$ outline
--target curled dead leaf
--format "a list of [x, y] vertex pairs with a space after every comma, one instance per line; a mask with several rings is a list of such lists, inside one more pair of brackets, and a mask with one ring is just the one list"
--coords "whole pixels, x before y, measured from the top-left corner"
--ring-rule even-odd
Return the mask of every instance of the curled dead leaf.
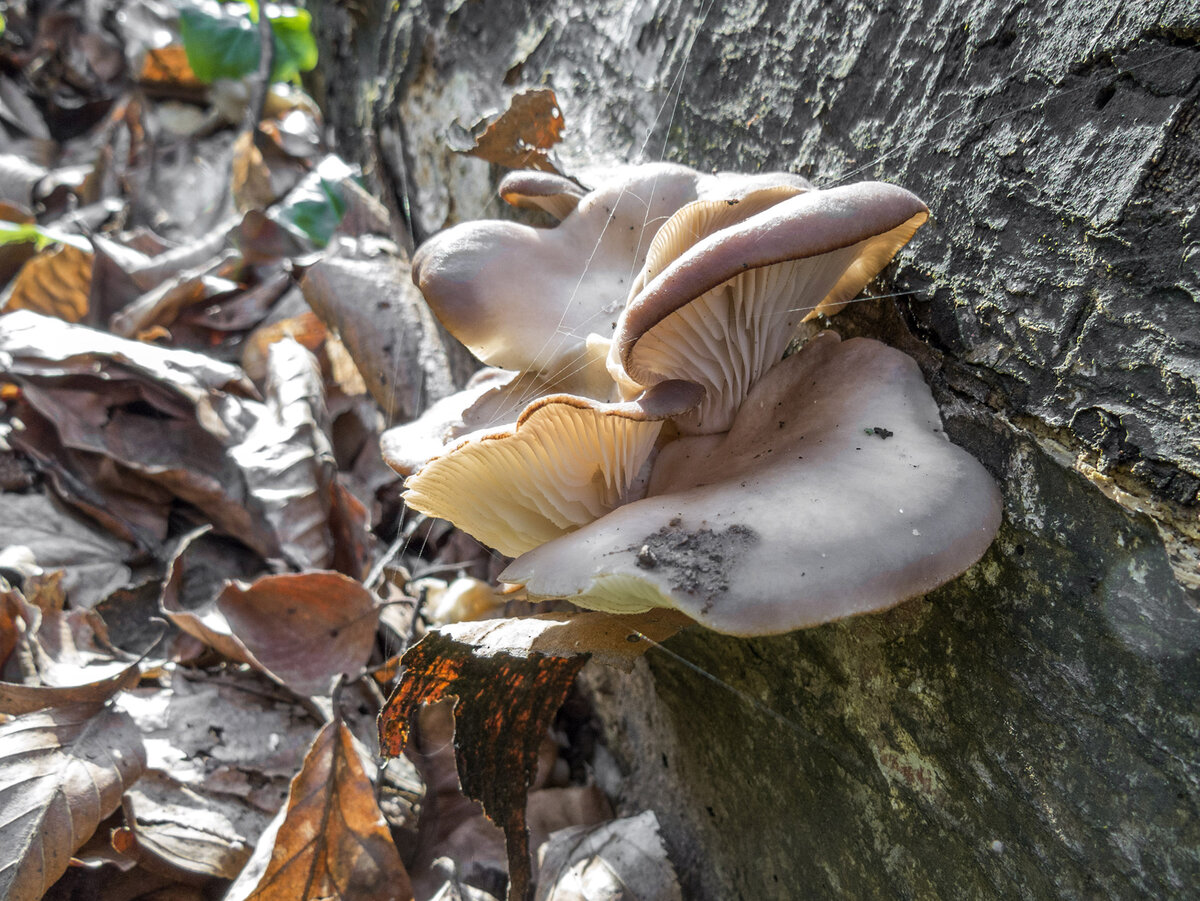
[[383, 901], [410, 901], [413, 889], [374, 796], [375, 767], [345, 724], [338, 720], [325, 726], [314, 740], [301, 769], [292, 782], [288, 800], [262, 838], [255, 853], [226, 896], [227, 901], [353, 901], [368, 898]]
[[37, 901], [66, 869], [73, 853], [92, 835], [99, 823], [119, 806], [123, 791], [138, 779], [145, 765], [145, 749], [136, 726], [128, 715], [96, 703], [80, 703], [25, 714], [0, 725], [0, 830], [0, 896], [10, 901]]
[[229, 583], [209, 604], [194, 610], [184, 610], [177, 601], [182, 569], [175, 565], [161, 601], [165, 614], [177, 626], [229, 658], [247, 663], [303, 696], [330, 694], [334, 679], [340, 674], [355, 675], [364, 668], [373, 645], [380, 612], [373, 595], [355, 580], [334, 571], [264, 576], [251, 584]]
[[536, 169], [557, 173], [560, 169], [550, 160], [549, 151], [561, 138], [565, 121], [553, 90], [543, 88], [523, 91], [514, 95], [507, 110], [497, 116], [486, 117], [478, 122], [452, 146], [455, 151], [480, 158], [492, 163], [516, 169]]
[[671, 611], [657, 610], [634, 616], [591, 613], [573, 616], [555, 615], [456, 624], [432, 631], [403, 655], [401, 680], [379, 718], [381, 754], [393, 757], [402, 753], [410, 735], [410, 720], [421, 705], [455, 697], [455, 748], [460, 781], [467, 796], [481, 802], [487, 815], [504, 830], [509, 864], [509, 900], [518, 901], [528, 898], [532, 883], [526, 815], [526, 791], [536, 775], [540, 743], [581, 668], [591, 655], [611, 665], [627, 667], [651, 646], [677, 632], [687, 621]]

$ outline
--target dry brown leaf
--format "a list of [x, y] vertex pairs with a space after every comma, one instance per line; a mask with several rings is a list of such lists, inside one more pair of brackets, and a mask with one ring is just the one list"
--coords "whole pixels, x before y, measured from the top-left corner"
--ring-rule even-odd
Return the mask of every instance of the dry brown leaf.
[[88, 315], [93, 253], [68, 245], [61, 245], [54, 248], [48, 248], [26, 262], [13, 281], [2, 308], [7, 312], [26, 310], [55, 317], [66, 322], [74, 323], [82, 321]]
[[248, 586], [238, 583], [229, 584], [211, 604], [192, 612], [180, 608], [176, 599], [178, 581], [174, 573], [163, 596], [163, 609], [175, 625], [232, 659], [247, 663], [304, 696], [329, 694], [337, 674], [356, 675], [366, 665], [374, 640], [380, 612], [373, 596], [360, 583], [334, 571], [264, 576]]
[[554, 833], [544, 851], [539, 873], [536, 901], [590, 901], [602, 898], [608, 901], [682, 901], [682, 893], [658, 829], [657, 819], [651, 810], [636, 816], [614, 820], [594, 826], [573, 827]]
[[215, 804], [235, 827], [245, 844], [251, 847], [286, 798], [289, 781], [297, 771], [318, 726], [286, 690], [251, 670], [196, 671], [170, 664], [163, 668], [158, 687], [139, 687], [119, 694], [113, 704], [133, 717], [147, 744], [148, 767], [165, 773]]
[[267, 379], [270, 346], [289, 337], [314, 354], [321, 349], [328, 335], [326, 328], [318, 317], [312, 312], [306, 312], [297, 316], [285, 318], [262, 326], [254, 330], [244, 341], [241, 365], [251, 379], [260, 384]]
[[139, 338], [156, 326], [166, 328], [173, 324], [183, 311], [232, 294], [239, 290], [239, 284], [227, 277], [236, 267], [237, 255], [233, 250], [225, 253], [195, 269], [185, 271], [162, 282], [154, 288], [130, 302], [109, 319], [110, 331], [123, 337]]
[[535, 169], [558, 173], [560, 169], [550, 160], [549, 151], [560, 140], [564, 124], [563, 116], [553, 91], [545, 88], [525, 90], [514, 95], [507, 110], [498, 116], [486, 118], [475, 124], [469, 132], [475, 146], [460, 144], [451, 148], [458, 152], [478, 157], [492, 163], [516, 169]]
[[302, 767], [292, 783], [287, 803], [262, 839], [252, 859], [226, 895], [226, 901], [357, 901], [361, 899], [407, 901], [413, 897], [409, 880], [374, 795], [375, 768], [347, 727], [339, 720], [325, 726], [316, 737]]
[[132, 546], [99, 529], [93, 528], [45, 494], [4, 495], [4, 514], [0, 519], [0, 546], [27, 546], [41, 569], [63, 571], [63, 586], [74, 607], [91, 608], [129, 580], [130, 572], [124, 561], [132, 557], [134, 550]]
[[0, 713], [22, 714], [52, 706], [86, 702], [102, 703], [120, 689], [137, 683], [139, 664], [118, 656], [108, 644], [104, 624], [92, 610], [43, 611], [19, 598], [15, 602], [17, 613], [15, 624], [19, 635], [13, 656], [23, 677], [21, 683], [0, 682]]
[[26, 714], [0, 726], [0, 835], [0, 896], [10, 901], [36, 901], [65, 870], [73, 853], [91, 836], [99, 823], [119, 806], [123, 791], [138, 779], [145, 765], [145, 748], [131, 717], [99, 704], [84, 703]]
[[329, 417], [324, 398], [323, 379], [312, 355], [292, 339], [272, 343], [268, 352], [265, 408], [258, 411], [253, 425], [229, 452], [277, 538], [282, 554], [298, 570], [335, 568], [357, 578], [363, 575], [369, 553], [366, 510], [341, 488], [329, 436]]
[[196, 76], [188, 62], [186, 52], [181, 44], [173, 44], [159, 48], [152, 48], [147, 50], [138, 79], [144, 85], [154, 87], [164, 87], [203, 90], [205, 86]]
[[181, 783], [166, 773], [150, 769], [126, 792], [122, 802], [128, 830], [124, 853], [136, 860], [148, 857], [161, 866], [165, 865], [188, 874], [234, 879], [250, 858], [254, 842], [266, 825], [266, 817], [247, 826], [243, 811]]
[[398, 258], [382, 255], [367, 259], [328, 258], [310, 268], [301, 286], [306, 300], [329, 329], [339, 336], [355, 363], [368, 389], [389, 422], [414, 418], [429, 404], [455, 392], [455, 359], [445, 336], [412, 281], [408, 265]]
[[253, 209], [266, 210], [278, 197], [271, 184], [271, 173], [265, 161], [254, 131], [247, 131], [240, 134], [234, 144], [232, 169], [231, 186], [236, 208], [241, 212]]
[[594, 613], [543, 616], [456, 624], [432, 631], [404, 654], [402, 679], [380, 715], [380, 748], [385, 756], [399, 756], [408, 741], [411, 717], [422, 704], [457, 697], [455, 741], [459, 776], [466, 796], [480, 801], [489, 817], [505, 830], [509, 866], [509, 900], [520, 901], [528, 897], [532, 884], [526, 817], [526, 791], [537, 771], [539, 745], [580, 669], [591, 655], [610, 665], [628, 667], [655, 642], [668, 638], [687, 622], [673, 611], [657, 610], [633, 616]]

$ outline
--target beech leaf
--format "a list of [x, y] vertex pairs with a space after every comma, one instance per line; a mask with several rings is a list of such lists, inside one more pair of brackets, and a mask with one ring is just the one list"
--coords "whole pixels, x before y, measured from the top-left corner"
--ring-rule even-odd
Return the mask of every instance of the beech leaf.
[[92, 251], [65, 244], [59, 247], [44, 250], [25, 264], [14, 281], [3, 307], [6, 311], [27, 310], [52, 316], [71, 323], [80, 322], [88, 313], [93, 259]]
[[334, 571], [264, 576], [251, 584], [229, 583], [212, 602], [194, 611], [185, 610], [177, 604], [178, 577], [174, 574], [163, 597], [163, 609], [174, 624], [231, 659], [247, 663], [304, 696], [328, 694], [337, 674], [353, 675], [360, 671], [368, 659], [378, 624], [379, 609], [372, 594], [358, 582]]
[[36, 901], [60, 877], [75, 851], [89, 839], [101, 821], [119, 807], [123, 791], [139, 778], [145, 765], [145, 751], [138, 730], [129, 715], [96, 704], [82, 703], [26, 714], [0, 726], [0, 835], [0, 896], [9, 901]]
[[627, 667], [655, 643], [673, 634], [688, 621], [672, 611], [656, 610], [634, 616], [591, 613], [570, 616], [555, 614], [523, 618], [460, 623], [432, 631], [403, 655], [401, 680], [380, 716], [380, 748], [385, 757], [400, 756], [409, 738], [411, 718], [420, 705], [455, 698], [455, 745], [458, 770], [464, 794], [480, 802], [489, 818], [504, 830], [509, 864], [509, 900], [527, 899], [532, 885], [525, 795], [536, 774], [540, 743], [581, 668], [593, 654], [607, 664]]
[[536, 169], [557, 173], [559, 168], [550, 160], [549, 151], [561, 138], [564, 121], [554, 90], [543, 88], [524, 91], [514, 95], [507, 110], [497, 116], [487, 117], [478, 122], [464, 135], [458, 135], [452, 142], [452, 150], [483, 159], [488, 162], [516, 169]]
[[325, 726], [314, 740], [301, 769], [292, 782], [288, 800], [262, 838], [252, 858], [225, 897], [227, 901], [355, 901], [362, 899], [407, 901], [413, 897], [410, 882], [373, 792], [374, 766], [348, 728], [339, 720]]

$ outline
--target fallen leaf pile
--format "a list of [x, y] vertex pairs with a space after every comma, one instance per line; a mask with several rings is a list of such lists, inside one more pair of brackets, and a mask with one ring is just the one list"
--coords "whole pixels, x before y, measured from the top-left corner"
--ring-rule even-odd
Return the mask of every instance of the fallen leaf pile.
[[[0, 576], [0, 897], [7, 899], [381, 899], [678, 898], [678, 887], [651, 813], [620, 821], [571, 740], [590, 720], [574, 679], [589, 658], [622, 667], [683, 625], [666, 614], [625, 617], [540, 611], [497, 593], [489, 582], [505, 563], [462, 533], [404, 508], [399, 478], [380, 461], [379, 434], [460, 389], [471, 373], [465, 352], [446, 336], [413, 286], [401, 231], [326, 140], [320, 110], [297, 85], [316, 60], [304, 10], [196, 2], [115, 2], [99, 17], [90, 3], [10, 4], [0, 29]], [[531, 91], [472, 130], [463, 150], [497, 164], [549, 169], [564, 120], [551, 91]], [[276, 41], [272, 86], [258, 72], [260, 8]], [[197, 37], [225, 40], [223, 57], [197, 50]]]

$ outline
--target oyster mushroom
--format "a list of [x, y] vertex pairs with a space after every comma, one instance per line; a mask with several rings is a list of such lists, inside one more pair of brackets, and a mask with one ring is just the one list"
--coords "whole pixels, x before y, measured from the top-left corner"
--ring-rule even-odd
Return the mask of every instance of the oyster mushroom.
[[762, 375], [779, 361], [800, 322], [819, 313], [834, 313], [866, 285], [927, 219], [929, 211], [916, 196], [899, 187], [880, 183], [864, 183], [805, 193], [779, 199], [779, 190], [752, 192], [734, 206], [695, 201], [679, 210], [658, 233], [648, 255], [642, 277], [615, 330], [608, 369], [627, 395], [665, 379], [687, 379], [706, 387], [705, 403], [678, 423], [685, 433], [710, 433], [727, 431], [743, 399]]
[[515, 424], [471, 434], [445, 455], [434, 458], [406, 482], [405, 503], [415, 510], [450, 521], [485, 544], [507, 555], [517, 555], [592, 521], [645, 491], [645, 468], [665, 419], [698, 404], [703, 390], [692, 383], [662, 382], [634, 401], [608, 405], [568, 394], [542, 397], [527, 407]]
[[501, 580], [523, 585], [531, 599], [563, 598], [594, 609], [635, 613], [653, 607], [675, 607], [712, 629], [738, 635], [779, 633], [888, 607], [929, 591], [966, 570], [984, 553], [998, 529], [1002, 509], [995, 484], [977, 460], [945, 439], [937, 407], [913, 359], [869, 338], [844, 341], [828, 331], [769, 371], [749, 393], [727, 434], [684, 437], [663, 447], [655, 461], [647, 496], [520, 556], [501, 575]]
[[442, 323], [484, 363], [560, 381], [586, 362], [588, 335], [610, 338], [636, 272], [640, 271], [655, 231], [681, 206], [696, 199], [733, 200], [767, 185], [788, 184], [802, 191], [808, 184], [797, 176], [780, 173], [757, 175], [703, 175], [685, 167], [666, 163], [620, 168], [594, 190], [576, 199], [572, 182], [556, 176], [510, 175], [501, 187], [507, 201], [538, 206], [564, 218], [555, 228], [541, 229], [506, 221], [482, 221], [459, 224], [433, 237], [418, 250], [412, 264], [413, 277]]

